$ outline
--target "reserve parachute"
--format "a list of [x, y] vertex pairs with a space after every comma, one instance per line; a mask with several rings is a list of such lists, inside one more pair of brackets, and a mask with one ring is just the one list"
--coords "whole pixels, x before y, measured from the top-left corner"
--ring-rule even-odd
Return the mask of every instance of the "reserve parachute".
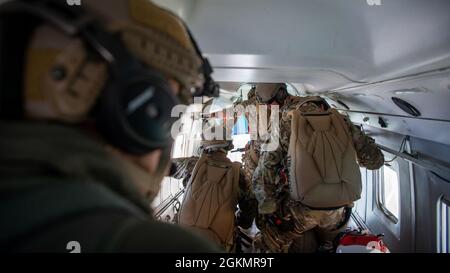
[[312, 208], [335, 208], [349, 205], [360, 198], [362, 186], [359, 168], [356, 162], [356, 154], [351, 135], [342, 115], [335, 110], [330, 108], [324, 111], [302, 112], [301, 107], [307, 103], [326, 103], [319, 97], [307, 99], [299, 104], [297, 108], [288, 113], [291, 117], [291, 133], [288, 151], [290, 195], [292, 199]]
[[180, 212], [179, 223], [199, 231], [207, 236], [218, 244], [224, 247], [226, 251], [230, 251], [234, 248], [235, 206], [237, 202], [239, 185], [239, 175], [240, 163], [233, 163], [227, 158], [219, 158], [212, 154], [203, 154], [195, 165], [191, 179], [188, 184], [184, 200]]

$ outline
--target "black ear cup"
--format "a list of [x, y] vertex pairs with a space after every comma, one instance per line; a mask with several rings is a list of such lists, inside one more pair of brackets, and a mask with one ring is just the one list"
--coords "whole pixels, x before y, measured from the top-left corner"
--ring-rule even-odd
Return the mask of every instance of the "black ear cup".
[[288, 95], [287, 89], [286, 85], [285, 85], [280, 88], [280, 89], [277, 93], [274, 99], [280, 104], [282, 104]]
[[178, 100], [172, 93], [166, 81], [158, 75], [149, 73], [143, 76], [142, 74], [131, 78], [121, 82], [111, 81], [103, 92], [99, 102], [98, 124], [104, 136], [110, 143], [128, 153], [137, 155], [141, 155], [156, 149], [169, 147], [172, 144], [171, 129], [173, 122], [178, 118], [170, 116], [173, 107], [178, 104]]
[[[103, 25], [95, 20], [95, 16], [91, 16], [81, 7], [69, 7], [62, 1], [22, 1], [18, 0], [3, 4], [0, 13], [5, 14], [25, 14], [50, 23], [70, 36], [78, 36], [83, 39], [88, 48], [109, 64], [109, 78], [106, 86], [102, 92], [95, 109], [95, 116], [97, 120], [97, 126], [108, 141], [113, 145], [131, 154], [141, 155], [156, 149], [164, 149], [170, 146], [173, 140], [170, 135], [172, 123], [178, 118], [171, 118], [171, 112], [174, 106], [178, 104], [178, 100], [173, 94], [166, 79], [156, 71], [144, 65], [125, 48], [119, 33], [112, 33], [105, 29]], [[63, 77], [64, 71], [54, 71], [57, 78]]]

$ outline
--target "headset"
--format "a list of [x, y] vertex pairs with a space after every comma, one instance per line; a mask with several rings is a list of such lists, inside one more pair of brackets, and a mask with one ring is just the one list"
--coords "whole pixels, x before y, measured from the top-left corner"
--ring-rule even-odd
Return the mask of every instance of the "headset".
[[[193, 97], [198, 96], [219, 97], [220, 93], [220, 86], [214, 81], [212, 77], [213, 69], [208, 59], [209, 58], [204, 57], [202, 52], [190, 30], [187, 25], [184, 21], [180, 19], [188, 33], [190, 40], [193, 45], [196, 52], [202, 61], [201, 71], [204, 76], [204, 82], [203, 86], [196, 89], [192, 93]], [[173, 16], [178, 17], [176, 14], [168, 10], [165, 10], [173, 15]]]
[[[171, 109], [179, 103], [177, 98], [173, 95], [166, 79], [158, 72], [144, 65], [130, 53], [118, 36], [109, 32], [80, 6], [74, 6], [68, 7], [64, 1], [51, 0], [37, 1], [13, 0], [0, 6], [0, 15], [27, 14], [49, 23], [71, 36], [79, 36], [97, 54], [109, 64], [109, 79], [100, 96], [95, 111], [98, 126], [103, 136], [113, 145], [128, 153], [135, 155], [142, 155], [156, 149], [169, 148], [173, 141], [170, 135], [171, 126], [177, 118], [171, 117]], [[197, 53], [203, 62], [202, 69], [205, 79], [205, 90], [196, 90], [196, 95], [207, 94], [211, 95], [217, 93], [218, 87], [211, 78], [212, 69], [207, 59], [203, 58], [202, 54], [188, 28], [186, 28]]]
[[277, 92], [276, 92], [274, 97], [267, 102], [267, 104], [271, 104], [274, 102], [276, 102], [281, 105], [282, 103], [283, 105], [284, 101], [289, 94], [288, 95], [287, 89], [287, 85], [283, 83]]
[[262, 101], [256, 92], [255, 96], [256, 95], [257, 102], [269, 105], [273, 103], [274, 102], [281, 105], [289, 94], [287, 90], [287, 85], [284, 83], [282, 83], [277, 91], [275, 91], [272, 98], [267, 101]]
[[220, 86], [212, 79], [211, 74], [213, 73], [213, 69], [208, 59], [204, 57], [198, 45], [186, 24], [183, 22], [192, 43], [193, 44], [198, 56], [202, 59], [202, 72], [204, 76], [205, 80], [203, 85], [201, 88], [197, 88], [193, 94], [193, 96], [202, 96], [215, 97], [219, 97], [220, 93]]

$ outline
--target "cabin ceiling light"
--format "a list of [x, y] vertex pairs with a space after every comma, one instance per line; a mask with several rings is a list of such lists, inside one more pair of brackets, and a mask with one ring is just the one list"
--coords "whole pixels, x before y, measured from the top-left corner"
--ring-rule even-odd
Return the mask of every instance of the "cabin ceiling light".
[[359, 97], [366, 97], [375, 98], [379, 100], [385, 100], [380, 96], [372, 94], [359, 93], [355, 93], [351, 95], [354, 95], [352, 96]]
[[410, 88], [408, 89], [401, 89], [392, 91], [393, 93], [398, 95], [407, 94], [421, 93], [425, 93], [429, 91], [428, 90], [424, 88]]

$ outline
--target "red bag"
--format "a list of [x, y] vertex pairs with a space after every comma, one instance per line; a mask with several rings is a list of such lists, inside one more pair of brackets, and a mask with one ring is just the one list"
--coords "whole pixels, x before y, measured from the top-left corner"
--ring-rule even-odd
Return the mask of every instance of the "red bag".
[[353, 231], [344, 234], [340, 239], [335, 253], [391, 253], [387, 247], [384, 243], [382, 239], [382, 235], [377, 235], [357, 231]]

